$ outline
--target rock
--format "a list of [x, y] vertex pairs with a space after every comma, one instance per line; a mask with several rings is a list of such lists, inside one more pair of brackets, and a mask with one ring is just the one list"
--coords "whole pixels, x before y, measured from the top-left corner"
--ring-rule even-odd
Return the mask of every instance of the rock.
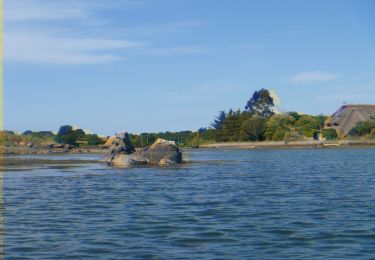
[[169, 165], [178, 163], [182, 163], [182, 155], [178, 147], [175, 142], [162, 139], [158, 138], [155, 142], [155, 143], [150, 146], [145, 148], [140, 151], [139, 152], [140, 157], [149, 160], [151, 165], [152, 164]]
[[130, 154], [136, 151], [135, 150], [135, 149], [131, 142], [128, 134], [126, 132], [125, 135], [120, 137], [116, 137], [111, 147], [110, 148], [110, 154], [113, 155], [124, 153], [125, 154]]
[[110, 150], [110, 154], [104, 157], [101, 161], [105, 162], [114, 166], [146, 165], [170, 165], [182, 163], [182, 155], [178, 147], [175, 142], [162, 139], [157, 139], [154, 144], [139, 151], [136, 151], [130, 142], [131, 140], [125, 141], [126, 137], [122, 143], [116, 140]]
[[116, 136], [112, 136], [108, 138], [104, 145], [106, 147], [111, 147], [116, 140]]

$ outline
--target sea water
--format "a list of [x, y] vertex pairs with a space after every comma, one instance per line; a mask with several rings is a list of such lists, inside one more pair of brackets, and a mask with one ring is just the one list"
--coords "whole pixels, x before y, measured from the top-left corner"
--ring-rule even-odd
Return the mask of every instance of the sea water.
[[[54, 259], [59, 258], [78, 259], [261, 259], [339, 258], [344, 259], [368, 258], [375, 255], [375, 149], [283, 149], [279, 150], [187, 150], [182, 153], [189, 162], [180, 166], [158, 167], [113, 168], [97, 163], [79, 165], [75, 167], [48, 166], [32, 167], [18, 171], [9, 170], [4, 172], [4, 250], [6, 259]], [[88, 155], [68, 155], [55, 158], [87, 159]]]

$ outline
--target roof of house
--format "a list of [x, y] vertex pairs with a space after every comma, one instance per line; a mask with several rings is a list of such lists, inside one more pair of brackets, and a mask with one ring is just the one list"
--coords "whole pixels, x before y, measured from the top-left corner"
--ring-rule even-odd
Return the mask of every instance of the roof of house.
[[353, 127], [355, 127], [357, 123], [367, 121], [371, 119], [375, 119], [375, 105], [366, 105], [353, 104], [349, 105], [344, 105], [339, 108], [334, 114], [325, 121], [325, 128], [335, 128], [340, 138], [341, 138], [347, 135]]

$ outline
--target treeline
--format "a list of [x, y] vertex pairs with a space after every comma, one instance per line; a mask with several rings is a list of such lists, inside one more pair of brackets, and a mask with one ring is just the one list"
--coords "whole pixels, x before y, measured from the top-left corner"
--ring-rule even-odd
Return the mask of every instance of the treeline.
[[217, 142], [255, 141], [265, 141], [263, 140], [278, 141], [284, 140], [288, 141], [309, 139], [319, 137], [320, 131], [328, 139], [334, 139], [338, 136], [330, 130], [323, 130], [324, 122], [328, 116], [320, 115], [315, 116], [302, 114], [295, 112], [280, 113], [274, 114], [274, 101], [267, 89], [263, 89], [254, 92], [252, 96], [247, 102], [244, 110], [229, 110], [228, 112], [222, 111], [219, 114], [211, 124], [211, 128], [206, 130], [206, 134], [202, 135], [202, 139], [209, 141], [213, 140]]
[[[130, 139], [135, 147], [145, 147], [150, 145], [155, 142], [157, 138], [175, 141], [179, 146], [186, 146], [195, 147], [205, 143], [249, 141], [291, 141], [315, 139], [322, 137], [328, 140], [332, 140], [337, 139], [337, 134], [335, 129], [324, 129], [324, 123], [328, 116], [321, 115], [308, 115], [295, 112], [277, 113], [274, 112], [274, 100], [267, 89], [263, 89], [255, 91], [246, 104], [244, 110], [236, 109], [238, 110], [221, 111], [208, 128], [201, 128], [196, 131], [165, 132], [153, 133], [129, 134]], [[4, 131], [0, 132], [0, 140], [3, 145], [26, 144], [47, 144], [53, 142], [65, 144], [69, 144], [73, 146], [85, 146], [100, 145], [104, 144], [109, 137], [101, 137], [95, 134], [90, 134], [86, 133], [81, 129], [75, 129], [69, 125], [61, 126], [57, 134], [47, 131], [34, 132], [30, 131], [26, 131], [20, 135], [10, 131]], [[364, 137], [375, 138], [375, 119], [369, 121], [357, 124], [348, 134], [352, 137]]]
[[313, 138], [314, 134], [318, 135], [320, 131], [327, 135], [326, 131], [323, 131], [324, 123], [327, 117], [322, 115], [313, 116], [309, 115], [302, 115], [295, 112], [291, 112], [279, 114], [272, 114], [265, 117], [247, 110], [241, 111], [242, 110], [233, 111], [231, 110], [227, 113], [221, 112], [212, 125], [215, 128], [206, 131], [211, 132], [207, 137], [219, 142], [253, 141], [265, 141], [263, 140], [278, 141], [284, 140], [288, 141], [297, 140], [302, 140], [306, 138]]
[[41, 131], [37, 132], [27, 131], [21, 134], [16, 133], [13, 131], [6, 131], [6, 130], [0, 132], [0, 139], [1, 145], [6, 146], [14, 146], [19, 145], [23, 146], [30, 145], [28, 146], [36, 145], [45, 144], [53, 142], [53, 137], [55, 136], [52, 132], [48, 131]]
[[171, 132], [167, 131], [167, 132], [152, 133], [130, 134], [129, 133], [129, 137], [131, 141], [135, 147], [145, 147], [150, 145], [154, 143], [158, 138], [162, 138], [162, 139], [174, 141], [180, 146], [198, 146], [199, 144], [198, 140], [199, 134], [198, 132], [189, 131]]
[[40, 131], [34, 132], [30, 130], [25, 131], [21, 134], [10, 131], [0, 131], [0, 141], [2, 145], [7, 146], [36, 146], [40, 145], [42, 146], [52, 144], [54, 143], [67, 144], [78, 147], [79, 146], [92, 146], [97, 145], [104, 144], [107, 138], [102, 138], [95, 134], [87, 134], [81, 129], [73, 129], [73, 127], [69, 125], [61, 126], [57, 134], [50, 131]]
[[151, 144], [159, 137], [164, 139], [176, 141], [181, 146], [198, 146], [205, 143], [224, 142], [253, 141], [263, 141], [267, 140], [274, 141], [287, 141], [302, 140], [314, 138], [319, 138], [319, 134], [322, 133], [326, 139], [337, 139], [336, 131], [331, 129], [323, 130], [325, 120], [328, 116], [320, 115], [313, 116], [292, 112], [274, 114], [274, 102], [268, 90], [262, 89], [254, 92], [252, 96], [247, 102], [244, 110], [237, 110], [221, 111], [208, 128], [201, 128], [195, 132], [190, 131], [157, 133], [145, 133], [138, 135], [130, 135], [132, 141], [136, 147], [146, 146]]
[[69, 144], [73, 146], [86, 146], [86, 145], [90, 146], [104, 144], [106, 140], [106, 138], [101, 138], [96, 134], [87, 134], [81, 129], [74, 129], [72, 126], [68, 125], [63, 125], [65, 126], [61, 126], [56, 136], [54, 136], [54, 141], [58, 143], [67, 144]]

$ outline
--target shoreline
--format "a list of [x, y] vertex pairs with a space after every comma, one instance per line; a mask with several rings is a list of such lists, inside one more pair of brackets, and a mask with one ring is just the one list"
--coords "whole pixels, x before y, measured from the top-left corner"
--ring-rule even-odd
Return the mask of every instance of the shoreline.
[[262, 149], [287, 149], [310, 148], [315, 148], [319, 149], [326, 148], [344, 148], [353, 147], [351, 148], [360, 147], [368, 147], [375, 148], [375, 140], [361, 140], [357, 141], [347, 140], [339, 140], [335, 141], [296, 141], [292, 142], [278, 141], [249, 142], [236, 142], [218, 143], [198, 145], [200, 149]]
[[31, 147], [22, 146], [4, 147], [2, 149], [1, 154], [5, 156], [30, 155], [43, 155], [66, 154], [104, 154], [108, 152], [108, 148], [100, 146], [80, 147], [72, 147], [68, 145], [63, 146], [56, 148], [52, 148], [43, 146]]
[[[334, 141], [295, 141], [291, 142], [279, 141], [246, 142], [229, 142], [206, 144], [199, 145], [198, 147], [181, 147], [182, 150], [197, 149], [270, 149], [291, 149], [310, 148], [314, 149], [333, 148], [360, 148], [362, 147], [375, 148], [375, 140], [336, 140]], [[109, 148], [101, 146], [96, 146], [76, 148], [59, 148], [51, 149], [47, 147], [33, 147], [17, 146], [15, 147], [3, 147], [1, 154], [5, 156], [32, 155], [49, 155], [72, 154], [108, 154]]]

